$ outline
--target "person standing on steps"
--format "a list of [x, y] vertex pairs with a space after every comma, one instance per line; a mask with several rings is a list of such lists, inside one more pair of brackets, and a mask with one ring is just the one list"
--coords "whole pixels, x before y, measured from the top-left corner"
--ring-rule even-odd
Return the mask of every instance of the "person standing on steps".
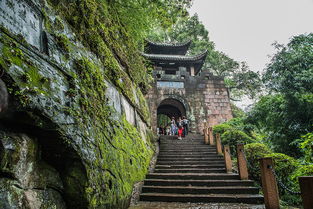
[[182, 122], [181, 117], [178, 117], [178, 118], [176, 122], [176, 135], [178, 135], [178, 133], [179, 127], [183, 125]]
[[182, 120], [180, 116], [177, 120], [176, 125], [178, 127], [183, 125], [182, 122]]
[[183, 136], [186, 137], [184, 136], [188, 135], [189, 124], [187, 123], [189, 123], [188, 119], [184, 116], [181, 118], [183, 118], [182, 122], [183, 128]]
[[184, 129], [182, 125], [179, 125], [178, 132], [178, 140], [182, 140], [183, 131]]
[[166, 129], [166, 135], [170, 135], [170, 129], [171, 131], [170, 127], [170, 126], [171, 125], [167, 124]]
[[171, 134], [173, 137], [176, 133], [176, 124], [175, 119], [176, 118], [172, 117], [171, 124]]

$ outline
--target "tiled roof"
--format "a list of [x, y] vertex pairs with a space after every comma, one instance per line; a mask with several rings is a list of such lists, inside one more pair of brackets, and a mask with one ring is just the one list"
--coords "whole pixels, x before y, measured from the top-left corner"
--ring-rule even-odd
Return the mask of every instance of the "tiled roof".
[[146, 42], [150, 45], [158, 46], [163, 47], [186, 47], [188, 48], [191, 43], [191, 40], [185, 41], [186, 42], [176, 43], [163, 43], [153, 42], [149, 40], [146, 40]]
[[191, 62], [193, 62], [200, 61], [205, 59], [207, 55], [207, 50], [197, 55], [191, 56], [177, 55], [173, 55], [155, 54], [149, 54], [143, 53], [143, 56], [148, 59], [152, 60], [173, 61]]

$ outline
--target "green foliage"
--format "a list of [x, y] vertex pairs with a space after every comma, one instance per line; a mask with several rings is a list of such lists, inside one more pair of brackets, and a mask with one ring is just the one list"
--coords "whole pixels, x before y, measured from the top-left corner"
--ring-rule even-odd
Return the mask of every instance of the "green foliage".
[[[139, 52], [145, 36], [151, 30], [153, 25], [158, 24], [169, 26], [174, 23], [179, 16], [186, 14], [186, 10], [191, 4], [190, 0], [179, 1], [159, 0], [151, 2], [147, 0], [113, 1], [86, 0], [78, 1], [49, 0], [50, 4], [59, 12], [72, 27], [78, 39], [95, 54], [103, 63], [109, 72], [107, 74], [116, 79], [116, 75], [126, 74], [143, 92], [147, 92], [151, 78], [144, 64], [145, 61]], [[46, 24], [47, 28], [56, 38], [58, 44], [67, 54], [69, 50], [69, 42], [67, 38], [59, 32], [61, 21], [56, 20], [54, 23]], [[53, 30], [53, 26], [58, 26], [57, 30]], [[125, 79], [124, 84], [129, 86]], [[124, 72], [118, 72], [123, 68]], [[115, 58], [118, 62], [114, 63]]]
[[158, 116], [157, 114], [157, 124], [159, 128], [160, 126], [164, 128], [169, 124], [170, 124], [171, 120], [168, 116], [163, 114], [159, 114]]
[[[304, 154], [304, 159], [305, 163], [313, 163], [313, 134], [312, 132], [300, 137], [302, 141], [304, 142], [300, 143], [299, 147]], [[313, 173], [313, 168], [312, 171]]]
[[291, 178], [294, 183], [298, 188], [296, 189], [299, 189], [299, 186], [298, 177], [303, 176], [313, 176], [313, 164], [309, 165], [299, 165], [296, 170], [292, 175]]
[[[284, 185], [293, 190], [300, 191], [295, 189], [299, 188], [298, 187], [298, 185], [293, 183], [292, 179], [292, 175], [297, 169], [299, 165], [299, 164], [296, 159], [287, 155], [280, 153], [271, 153], [271, 154], [264, 156], [273, 158], [275, 171], [278, 177], [278, 181], [281, 181]], [[278, 186], [281, 201], [282, 200], [287, 205], [298, 205], [302, 202], [301, 201], [299, 196], [290, 194], [290, 193], [280, 186]]]
[[312, 87], [313, 83], [313, 33], [310, 33], [293, 37], [291, 41], [286, 46], [277, 44], [274, 45], [278, 51], [268, 66], [263, 78], [266, 83], [268, 88], [276, 92], [280, 92], [287, 95], [296, 94], [302, 94], [313, 93]]
[[311, 128], [311, 123], [309, 126], [308, 122], [312, 120], [309, 116], [313, 113], [313, 111], [299, 114], [301, 110], [299, 109], [297, 114], [296, 110], [291, 111], [289, 107], [288, 103], [283, 95], [278, 94], [272, 95], [264, 96], [257, 102], [248, 114], [246, 121], [248, 123], [255, 125], [259, 132], [263, 133], [268, 136], [266, 140], [271, 142], [275, 151], [282, 152], [294, 156], [299, 156], [300, 152], [297, 146], [291, 143], [296, 139], [299, 138], [304, 131]]
[[264, 144], [260, 143], [249, 143], [251, 144], [246, 144], [244, 147], [246, 157], [248, 165], [248, 169], [249, 173], [251, 179], [256, 180], [258, 183], [260, 180], [260, 174], [259, 159], [264, 157], [272, 152], [269, 147]]
[[226, 131], [221, 135], [221, 139], [222, 143], [223, 144], [227, 145], [226, 144], [230, 146], [230, 148], [232, 155], [235, 155], [236, 151], [236, 145], [240, 143], [246, 144], [247, 143], [251, 143], [255, 141], [255, 140], [250, 137], [245, 133], [242, 131], [234, 129], [230, 129]]
[[[312, 89], [313, 81], [313, 34], [294, 36], [287, 46], [275, 44], [278, 51], [267, 68], [263, 76], [263, 81], [266, 85], [268, 89], [268, 95], [262, 96], [249, 112], [216, 127], [214, 131], [227, 135], [225, 142], [236, 141], [231, 139], [241, 138], [235, 134], [238, 130], [243, 132], [254, 140], [260, 142], [245, 145], [245, 151], [248, 162], [248, 166], [250, 177], [260, 183], [260, 175], [258, 159], [264, 157], [272, 157], [275, 164], [275, 170], [279, 180], [285, 184], [288, 188], [299, 191], [299, 186], [297, 180], [298, 177], [304, 175], [313, 175], [313, 169], [312, 165], [313, 157], [313, 93]], [[258, 79], [257, 75], [239, 74], [234, 74], [231, 80], [226, 80], [229, 86], [233, 86], [240, 85], [240, 80], [250, 87], [249, 80]], [[284, 205], [300, 205], [300, 197], [295, 195], [291, 195], [279, 186], [280, 197]], [[256, 80], [258, 85], [260, 86], [260, 80]]]
[[108, 4], [112, 9], [112, 13], [116, 13], [119, 18], [119, 20], [126, 30], [130, 32], [130, 35], [136, 39], [136, 40], [141, 41], [146, 37], [147, 33], [153, 29], [156, 25], [162, 28], [169, 28], [176, 22], [178, 18], [187, 15], [187, 8], [191, 7], [192, 1], [190, 0], [158, 0], [154, 1], [144, 0], [130, 0], [126, 1], [120, 0], [109, 0]]
[[[245, 153], [248, 164], [248, 167], [250, 178], [254, 180], [259, 184], [261, 184], [260, 168], [259, 163], [260, 158], [272, 157], [274, 164], [274, 169], [280, 181], [289, 188], [296, 191], [299, 191], [298, 184], [296, 180], [298, 176], [304, 174], [306, 171], [309, 175], [308, 169], [310, 168], [307, 167], [304, 169], [299, 170], [299, 162], [294, 158], [284, 154], [280, 153], [273, 153], [269, 147], [264, 144], [258, 143], [245, 144]], [[278, 185], [280, 196], [280, 198], [285, 205], [300, 205], [300, 200], [298, 195], [292, 195], [289, 193], [279, 185]]]
[[234, 129], [237, 130], [242, 131], [250, 137], [253, 138], [257, 138], [254, 132], [254, 126], [248, 123], [245, 123], [245, 114], [242, 111], [243, 117], [240, 117], [234, 118], [228, 121], [218, 125], [214, 126], [213, 129], [214, 132], [217, 133], [223, 134], [225, 131]]
[[233, 127], [225, 123], [224, 123], [217, 125], [213, 127], [213, 133], [215, 134], [220, 133], [218, 134], [223, 134], [225, 132], [229, 130], [232, 130], [233, 128]]
[[[7, 72], [14, 68], [16, 74], [21, 71], [21, 76], [15, 76], [13, 81], [16, 88], [12, 87], [11, 83], [5, 80], [11, 95], [29, 111], [36, 107], [36, 112], [42, 111], [37, 109], [37, 105], [41, 108], [46, 108], [47, 117], [57, 116], [64, 117], [63, 114], [76, 120], [70, 126], [75, 129], [70, 135], [66, 135], [68, 146], [72, 146], [80, 154], [87, 172], [88, 180], [88, 186], [82, 193], [86, 192], [90, 208], [125, 208], [120, 205], [127, 204], [132, 191], [133, 184], [144, 179], [152, 155], [151, 144], [153, 135], [148, 130], [148, 140], [144, 140], [140, 130], [127, 122], [124, 115], [117, 120], [115, 112], [108, 104], [106, 96], [106, 85], [104, 81], [108, 80], [116, 85], [118, 89], [135, 108], [143, 119], [148, 121], [149, 113], [143, 93], [148, 89], [151, 76], [147, 72], [144, 61], [139, 52], [138, 40], [132, 34], [120, 18], [120, 14], [114, 12], [117, 7], [106, 1], [94, 0], [71, 1], [59, 0], [49, 0], [50, 5], [46, 5], [43, 9], [52, 11], [57, 13], [57, 17], [52, 21], [50, 15], [44, 13], [45, 19], [44, 29], [48, 31], [55, 39], [57, 46], [68, 56], [63, 60], [65, 65], [54, 69], [56, 62], [51, 69], [61, 74], [67, 75], [64, 85], [71, 84], [65, 95], [71, 97], [71, 102], [65, 103], [55, 102], [53, 106], [46, 101], [53, 99], [51, 95], [64, 94], [63, 89], [57, 88], [50, 90], [50, 80], [41, 74], [44, 70], [38, 65], [31, 62], [27, 53], [23, 53], [17, 43], [1, 33], [0, 35], [1, 47], [0, 66]], [[60, 133], [67, 133], [68, 126], [63, 124], [56, 124]], [[66, 68], [71, 65], [69, 76], [65, 71], [60, 73], [60, 69]], [[136, 15], [136, 9], [129, 9], [129, 15]], [[87, 57], [89, 51], [93, 53], [94, 57]], [[81, 42], [84, 46], [76, 45], [77, 42]], [[64, 98], [55, 98], [59, 100]]]
[[274, 44], [278, 52], [274, 55], [263, 76], [263, 80], [271, 94], [261, 97], [260, 101], [256, 103], [250, 112], [246, 122], [253, 124], [264, 134], [268, 136], [268, 140], [272, 142], [274, 149], [279, 152], [283, 152], [290, 155], [300, 157], [301, 153], [295, 141], [305, 134], [313, 131], [313, 93], [312, 89], [313, 81], [313, 33], [293, 37], [291, 41], [286, 46], [277, 44]]
[[233, 117], [236, 118], [241, 118], [245, 117], [245, 112], [240, 108], [235, 105], [236, 104], [230, 103], [232, 112], [233, 113]]
[[232, 73], [230, 74], [226, 77], [225, 82], [227, 86], [230, 90], [233, 98], [240, 98], [244, 95], [249, 97], [248, 98], [252, 99], [256, 98], [259, 94], [262, 87], [262, 82], [260, 76], [261, 75], [257, 72], [251, 71], [248, 66], [246, 62], [241, 62], [240, 66]]

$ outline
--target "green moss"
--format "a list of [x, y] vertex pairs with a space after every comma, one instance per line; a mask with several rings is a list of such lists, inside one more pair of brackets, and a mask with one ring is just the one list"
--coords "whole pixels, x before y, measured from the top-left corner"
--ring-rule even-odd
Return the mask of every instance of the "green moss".
[[62, 50], [67, 54], [70, 52], [71, 47], [70, 47], [72, 43], [70, 41], [64, 34], [55, 34], [54, 37], [56, 41], [56, 43], [60, 48]]
[[43, 20], [44, 26], [44, 28], [47, 32], [52, 33], [53, 31], [53, 23], [49, 17], [49, 16], [46, 12], [45, 10], [40, 11], [42, 12], [44, 21]]
[[54, 21], [54, 28], [61, 31], [64, 30], [64, 26], [60, 17], [58, 16], [57, 16]]
[[99, 2], [94, 0], [84, 0], [76, 3], [67, 1], [54, 1], [50, 0], [51, 5], [62, 15], [73, 28], [80, 41], [83, 40], [83, 44], [96, 54], [97, 57], [101, 60], [105, 67], [107, 77], [117, 85], [122, 93], [128, 97], [133, 103], [134, 101], [133, 96], [131, 91], [128, 91], [130, 83], [135, 85], [134, 88], [140, 84], [141, 89], [148, 89], [151, 77], [147, 72], [143, 59], [139, 53], [136, 45], [120, 23], [116, 13], [110, 13], [110, 8], [107, 2], [103, 1]]
[[[124, 115], [118, 120], [113, 116], [115, 110], [107, 104], [105, 79], [111, 81], [136, 109], [144, 121], [150, 121], [149, 110], [145, 99], [142, 90], [147, 91], [150, 77], [143, 63], [143, 59], [137, 50], [137, 47], [120, 24], [116, 15], [109, 13], [109, 7], [105, 1], [85, 0], [80, 1], [48, 0], [59, 15], [53, 22], [44, 11], [45, 27], [47, 31], [51, 33], [59, 47], [66, 53], [67, 61], [74, 64], [68, 80], [70, 88], [64, 93], [72, 99], [68, 107], [58, 106], [63, 112], [75, 119], [75, 128], [81, 134], [77, 136], [81, 141], [78, 145], [87, 149], [78, 151], [83, 159], [86, 170], [87, 178], [82, 187], [77, 188], [76, 181], [81, 178], [79, 169], [68, 171], [73, 178], [65, 179], [67, 192], [70, 196], [79, 190], [81, 197], [86, 199], [90, 208], [125, 208], [130, 197], [134, 183], [143, 180], [146, 174], [153, 151], [151, 143], [155, 141], [152, 133], [148, 131], [146, 143], [142, 138], [140, 132], [131, 124], [127, 122]], [[29, 107], [39, 93], [48, 98], [56, 95], [50, 95], [50, 82], [54, 82], [42, 74], [40, 67], [30, 61], [28, 55], [23, 53], [16, 42], [3, 39], [0, 40], [4, 44], [1, 50], [0, 65], [7, 71], [13, 66], [17, 66], [22, 69], [20, 75], [14, 78], [13, 84], [8, 86], [9, 90], [25, 107]], [[75, 44], [62, 31], [66, 22], [70, 24], [77, 37], [96, 57], [85, 57], [74, 60], [72, 55], [76, 52]], [[69, 146], [77, 148], [78, 143], [69, 137], [64, 137]], [[86, 160], [85, 150], [90, 150], [95, 156]], [[61, 125], [59, 129], [64, 132], [68, 127]], [[60, 110], [51, 110], [55, 115]]]
[[[78, 93], [81, 96], [80, 101], [80, 109], [87, 114], [80, 115], [82, 123], [80, 123], [81, 129], [87, 129], [90, 124], [94, 128], [91, 137], [97, 140], [95, 142], [99, 148], [99, 151], [93, 165], [97, 168], [107, 171], [104, 174], [95, 172], [93, 167], [87, 170], [91, 184], [86, 191], [92, 206], [97, 205], [112, 205], [120, 205], [125, 203], [129, 198], [131, 194], [133, 184], [137, 181], [141, 181], [145, 176], [153, 150], [147, 149], [150, 145], [146, 145], [142, 139], [140, 134], [137, 129], [126, 121], [124, 115], [120, 121], [110, 120], [111, 115], [114, 111], [106, 102], [105, 96], [106, 84], [103, 82], [106, 77], [101, 67], [87, 59], [83, 58], [75, 61], [75, 68], [78, 76], [81, 82]], [[99, 190], [99, 185], [104, 185], [104, 191]]]
[[19, 76], [14, 78], [14, 83], [13, 81], [7, 82], [8, 92], [13, 95], [15, 100], [19, 101], [22, 106], [26, 107], [30, 101], [29, 94], [36, 95], [40, 94], [41, 95], [49, 95], [50, 89], [50, 82], [42, 76], [39, 72], [38, 66], [35, 65], [28, 56], [26, 56], [20, 48], [20, 44], [11, 39], [1, 39], [3, 44], [0, 50], [1, 55], [0, 61], [0, 65], [3, 70], [8, 72], [11, 66], [16, 66], [22, 69], [25, 73]]

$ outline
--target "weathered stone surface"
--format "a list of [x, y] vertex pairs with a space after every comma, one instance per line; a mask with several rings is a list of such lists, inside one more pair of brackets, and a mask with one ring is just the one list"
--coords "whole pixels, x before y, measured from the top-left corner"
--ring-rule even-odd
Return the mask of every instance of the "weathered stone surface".
[[61, 192], [63, 192], [63, 184], [58, 172], [54, 168], [43, 161], [41, 161], [37, 140], [31, 138], [24, 134], [11, 133], [11, 134], [1, 132], [0, 143], [2, 148], [1, 152], [0, 177], [0, 208], [30, 208], [34, 209], [41, 208], [49, 208], [53, 207], [60, 208], [66, 208], [64, 200], [62, 197]]
[[[150, 132], [149, 113], [146, 102], [140, 89], [120, 65], [115, 55], [110, 47], [101, 45], [106, 51], [100, 56], [93, 53], [79, 41], [72, 26], [67, 23], [71, 17], [65, 18], [60, 14], [59, 7], [53, 7], [54, 3], [63, 5], [72, 2], [66, 1], [53, 1], [10, 0], [1, 2], [1, 9], [3, 4], [13, 4], [13, 9], [6, 11], [15, 16], [16, 21], [20, 22], [18, 11], [26, 12], [26, 17], [35, 13], [30, 9], [38, 7], [42, 16], [42, 27], [39, 31], [41, 37], [46, 37], [46, 47], [44, 52], [38, 42], [38, 34], [29, 30], [27, 24], [21, 28], [16, 29], [5, 19], [0, 20], [0, 70], [4, 71], [3, 80], [9, 92], [10, 102], [7, 112], [0, 116], [0, 128], [3, 132], [1, 136], [0, 151], [1, 160], [0, 177], [1, 183], [0, 208], [127, 208], [133, 184], [144, 179], [153, 151], [151, 140], [153, 136]], [[35, 7], [28, 7], [33, 2]], [[77, 2], [74, 6], [81, 4]], [[128, 69], [132, 71], [137, 69]]]
[[7, 109], [8, 105], [8, 94], [6, 86], [4, 82], [0, 79], [0, 113], [5, 111]]
[[0, 24], [4, 25], [7, 28], [13, 33], [22, 35], [28, 43], [34, 46], [41, 50], [41, 43], [42, 21], [42, 16], [40, 11], [38, 7], [31, 1], [24, 1], [2, 0], [0, 3]]

